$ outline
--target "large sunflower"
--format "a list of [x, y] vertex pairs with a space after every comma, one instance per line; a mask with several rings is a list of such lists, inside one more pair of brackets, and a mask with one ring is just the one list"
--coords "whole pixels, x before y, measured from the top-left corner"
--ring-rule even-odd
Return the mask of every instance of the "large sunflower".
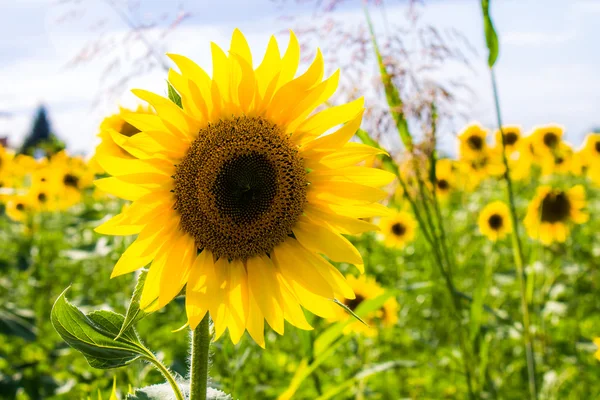
[[529, 236], [534, 239], [539, 239], [542, 243], [547, 245], [553, 242], [565, 242], [570, 228], [570, 223], [583, 224], [589, 219], [589, 214], [581, 210], [586, 206], [585, 192], [582, 185], [577, 185], [566, 191], [560, 189], [556, 189], [549, 186], [542, 186], [537, 189], [536, 195], [529, 204], [527, 213], [524, 222], [526, 228]]
[[332, 317], [338, 306], [331, 299], [355, 298], [343, 275], [327, 260], [352, 263], [362, 270], [362, 257], [342, 234], [355, 234], [374, 229], [373, 225], [360, 219], [385, 214], [388, 210], [376, 202], [387, 194], [379, 188], [391, 182], [394, 175], [381, 170], [355, 166], [360, 161], [380, 151], [367, 146], [348, 142], [360, 125], [364, 109], [363, 98], [313, 114], [314, 110], [332, 96], [337, 87], [339, 71], [323, 81], [323, 57], [319, 51], [306, 72], [295, 78], [300, 58], [299, 43], [292, 32], [286, 53], [281, 57], [275, 38], [271, 37], [262, 63], [255, 69], [248, 44], [240, 31], [235, 29], [228, 54], [212, 43], [213, 71], [212, 78], [194, 62], [180, 55], [169, 55], [181, 71], [169, 70], [169, 81], [181, 96], [182, 109], [170, 100], [145, 90], [133, 90], [136, 95], [154, 106], [157, 115], [139, 112], [124, 115], [124, 119], [141, 132], [114, 142], [126, 153], [108, 152], [99, 146], [96, 159], [111, 177], [97, 180], [96, 185], [102, 190], [133, 202], [129, 208], [97, 228], [98, 232], [116, 235], [140, 234], [114, 266], [112, 278], [151, 264], [141, 297], [141, 308], [148, 310], [164, 307], [186, 286], [186, 310], [190, 327], [195, 328], [208, 311], [212, 315], [217, 339], [227, 328], [233, 342], [237, 343], [246, 329], [259, 345], [264, 346], [264, 319], [278, 333], [283, 333], [284, 319], [299, 328], [310, 329], [300, 305], [319, 316]]
[[496, 241], [503, 238], [512, 231], [512, 224], [508, 207], [503, 201], [495, 201], [485, 206], [480, 213], [478, 219], [478, 225], [481, 233], [491, 240]]
[[[363, 319], [368, 325], [363, 324], [359, 321], [354, 321], [344, 327], [344, 334], [357, 333], [369, 337], [375, 337], [379, 331], [376, 324], [380, 323], [382, 327], [389, 327], [395, 325], [398, 320], [398, 310], [399, 306], [395, 297], [390, 297], [383, 305], [382, 307], [366, 315]], [[358, 277], [348, 276], [347, 281], [352, 288], [355, 294], [355, 298], [351, 299], [347, 299], [343, 302], [350, 310], [354, 311], [365, 301], [383, 295], [385, 291], [374, 278], [366, 275], [362, 275]], [[339, 307], [336, 314], [330, 321], [343, 321], [352, 318], [348, 313]]]

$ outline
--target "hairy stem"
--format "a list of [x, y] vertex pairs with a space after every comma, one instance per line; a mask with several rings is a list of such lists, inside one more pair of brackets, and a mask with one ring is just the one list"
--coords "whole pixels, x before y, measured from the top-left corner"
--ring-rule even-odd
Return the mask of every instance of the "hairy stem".
[[210, 339], [209, 326], [209, 315], [208, 311], [200, 323], [192, 333], [192, 350], [190, 372], [190, 400], [206, 400], [207, 396], [208, 374], [208, 360]]

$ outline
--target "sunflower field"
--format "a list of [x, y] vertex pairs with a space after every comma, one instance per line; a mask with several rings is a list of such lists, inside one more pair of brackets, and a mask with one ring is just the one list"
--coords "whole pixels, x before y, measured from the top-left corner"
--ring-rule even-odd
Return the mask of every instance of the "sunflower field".
[[376, 64], [380, 94], [391, 129], [378, 133], [368, 100], [359, 94], [339, 96], [341, 69], [329, 74], [320, 49], [306, 64], [301, 36], [288, 30], [286, 41], [272, 35], [263, 55], [253, 50], [241, 30], [233, 30], [228, 49], [211, 43], [212, 71], [201, 68], [189, 54], [166, 54], [171, 66], [163, 93], [132, 88], [139, 101], [137, 108], [121, 107], [101, 123], [94, 153], [83, 157], [44, 141], [30, 152], [0, 147], [0, 399], [60, 399], [279, 399], [600, 399], [600, 133], [590, 132], [580, 144], [566, 141], [567, 127], [546, 120], [535, 126], [504, 123], [494, 68], [500, 50], [488, 0], [478, 3], [487, 45], [487, 65], [494, 97], [496, 125], [468, 122], [452, 133], [456, 156], [448, 156], [439, 143], [444, 104], [436, 95], [418, 110], [420, 125], [416, 129], [403, 87], [395, 79], [366, 5], [364, 11], [369, 47]]

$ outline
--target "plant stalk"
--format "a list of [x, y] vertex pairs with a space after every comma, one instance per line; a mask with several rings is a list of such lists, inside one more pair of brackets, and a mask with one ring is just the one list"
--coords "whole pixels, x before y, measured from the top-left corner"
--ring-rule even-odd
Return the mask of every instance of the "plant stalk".
[[167, 381], [171, 387], [174, 393], [177, 400], [186, 400], [180, 388], [175, 379], [168, 369], [163, 365], [161, 361], [156, 358], [153, 353], [148, 350], [148, 359], [161, 373]]
[[203, 319], [193, 332], [192, 337], [191, 365], [190, 368], [190, 400], [206, 400], [207, 396], [208, 376], [208, 360], [210, 339], [209, 326], [209, 313], [207, 312]]
[[505, 139], [502, 127], [502, 122], [497, 85], [495, 76], [494, 69], [490, 67], [490, 70], [497, 122], [501, 133], [503, 150], [502, 157], [505, 169], [504, 179], [507, 185], [507, 194], [513, 227], [512, 234], [513, 255], [519, 281], [523, 327], [524, 325], [523, 335], [526, 352], [528, 375], [528, 384], [531, 399], [537, 400], [536, 375], [535, 360], [534, 356], [532, 335], [531, 337], [529, 306], [527, 298], [527, 277], [524, 270], [523, 259], [523, 251], [518, 229], [518, 221], [514, 199], [514, 195], [506, 151]]

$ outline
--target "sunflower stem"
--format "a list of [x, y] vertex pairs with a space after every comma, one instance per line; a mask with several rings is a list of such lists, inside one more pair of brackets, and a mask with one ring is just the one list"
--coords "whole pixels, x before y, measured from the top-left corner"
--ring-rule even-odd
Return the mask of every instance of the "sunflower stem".
[[210, 339], [209, 326], [209, 313], [207, 312], [200, 323], [192, 333], [192, 346], [190, 372], [190, 400], [206, 400], [207, 396], [208, 376], [208, 360]]
[[508, 161], [506, 154], [506, 146], [504, 133], [502, 127], [502, 122], [497, 85], [495, 75], [494, 69], [490, 67], [491, 80], [498, 126], [501, 133], [503, 150], [502, 157], [505, 169], [504, 179], [506, 182], [507, 194], [513, 227], [512, 236], [513, 256], [519, 281], [523, 327], [523, 337], [526, 350], [526, 355], [528, 374], [528, 381], [530, 396], [533, 400], [537, 399], [536, 376], [536, 371], [533, 347], [533, 340], [531, 335], [530, 324], [529, 304], [527, 298], [527, 277], [524, 270], [523, 259], [523, 251], [518, 228], [518, 220], [514, 198], [514, 194]]
[[186, 400], [180, 388], [175, 379], [166, 366], [163, 365], [161, 361], [157, 359], [155, 355], [149, 350], [146, 351], [148, 355], [147, 360], [151, 362], [161, 373], [167, 381], [171, 387], [175, 395], [176, 400]]

